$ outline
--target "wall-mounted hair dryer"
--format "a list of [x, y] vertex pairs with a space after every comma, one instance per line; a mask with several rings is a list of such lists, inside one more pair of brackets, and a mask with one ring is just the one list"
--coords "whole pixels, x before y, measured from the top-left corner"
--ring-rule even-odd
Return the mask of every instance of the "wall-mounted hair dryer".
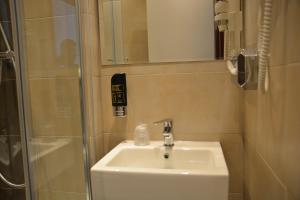
[[240, 45], [240, 32], [242, 31], [243, 23], [242, 25], [243, 19], [242, 13], [240, 10], [240, 0], [231, 0], [225, 1], [217, 1], [215, 5], [215, 14], [216, 12], [215, 20], [220, 32], [224, 32], [224, 60], [226, 60], [227, 67], [230, 73], [236, 78], [238, 85], [246, 89], [256, 89], [259, 87], [263, 91], [268, 91], [268, 69], [271, 35], [272, 15], [272, 0], [264, 0], [264, 5], [262, 19], [262, 23], [260, 26], [258, 48], [254, 50], [241, 50]]

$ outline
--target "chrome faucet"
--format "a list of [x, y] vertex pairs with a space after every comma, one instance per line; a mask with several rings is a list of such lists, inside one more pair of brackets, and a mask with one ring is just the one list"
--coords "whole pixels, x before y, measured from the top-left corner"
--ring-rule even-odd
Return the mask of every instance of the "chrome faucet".
[[173, 128], [173, 123], [172, 119], [165, 119], [155, 122], [154, 123], [155, 125], [160, 124], [162, 123], [163, 125], [163, 130], [164, 142], [164, 146], [166, 147], [170, 147], [174, 146], [174, 140], [172, 132]]

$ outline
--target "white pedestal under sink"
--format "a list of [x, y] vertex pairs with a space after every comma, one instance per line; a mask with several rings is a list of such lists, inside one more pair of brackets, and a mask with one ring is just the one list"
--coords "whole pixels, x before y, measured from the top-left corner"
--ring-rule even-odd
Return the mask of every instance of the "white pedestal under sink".
[[[102, 159], [93, 166], [91, 170], [92, 182], [92, 188], [94, 200], [228, 200], [228, 192], [229, 176], [221, 146], [219, 142], [199, 142], [179, 141], [175, 142], [175, 146], [167, 152], [162, 141], [151, 142], [149, 146], [135, 146], [133, 141], [125, 141], [117, 146]], [[170, 157], [165, 159], [166, 152]]]

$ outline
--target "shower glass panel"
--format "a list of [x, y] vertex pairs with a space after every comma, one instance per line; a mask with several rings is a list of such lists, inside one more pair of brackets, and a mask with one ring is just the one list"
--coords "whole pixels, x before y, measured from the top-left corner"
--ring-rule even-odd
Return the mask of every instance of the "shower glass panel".
[[87, 163], [85, 145], [83, 106], [80, 47], [78, 16], [79, 7], [76, 0], [26, 0], [22, 1], [16, 0], [10, 0], [14, 2], [18, 42], [18, 49], [20, 73], [20, 80], [22, 87], [22, 97], [26, 134], [25, 140], [27, 148], [27, 162], [29, 169], [27, 186], [32, 200], [84, 200], [90, 198]]
[[12, 36], [12, 30], [9, 0], [1, 0], [0, 3], [0, 177], [0, 200], [20, 200], [25, 199], [25, 188], [16, 187], [12, 184], [24, 184], [24, 175], [22, 154], [21, 133], [19, 123], [18, 100], [16, 81], [16, 75], [13, 63], [8, 54], [6, 54], [8, 47], [13, 47]]

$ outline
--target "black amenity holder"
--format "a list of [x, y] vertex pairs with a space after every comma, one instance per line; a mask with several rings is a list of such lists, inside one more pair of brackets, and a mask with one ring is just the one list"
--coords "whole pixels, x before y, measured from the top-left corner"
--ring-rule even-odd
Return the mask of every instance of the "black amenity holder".
[[111, 92], [112, 100], [113, 112], [114, 116], [119, 117], [125, 117], [127, 114], [127, 93], [126, 78], [126, 74], [124, 73], [116, 73], [118, 74], [114, 74], [111, 79]]

